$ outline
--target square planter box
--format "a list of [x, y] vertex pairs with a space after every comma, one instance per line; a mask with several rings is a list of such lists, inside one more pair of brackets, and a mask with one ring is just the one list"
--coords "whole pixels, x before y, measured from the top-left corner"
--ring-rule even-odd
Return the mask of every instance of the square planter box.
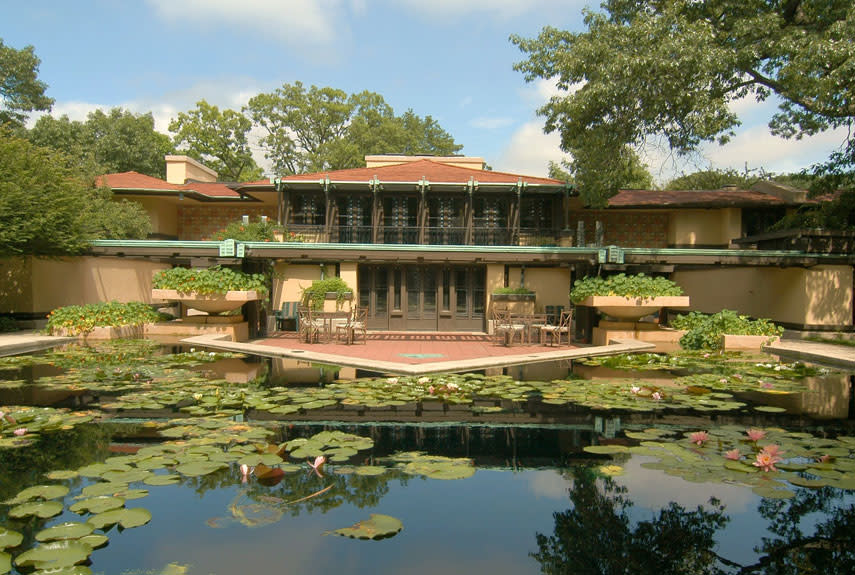
[[750, 350], [759, 352], [762, 351], [762, 346], [772, 343], [780, 339], [778, 336], [744, 335], [728, 335], [726, 334], [722, 336], [722, 349], [726, 351], [729, 350]]

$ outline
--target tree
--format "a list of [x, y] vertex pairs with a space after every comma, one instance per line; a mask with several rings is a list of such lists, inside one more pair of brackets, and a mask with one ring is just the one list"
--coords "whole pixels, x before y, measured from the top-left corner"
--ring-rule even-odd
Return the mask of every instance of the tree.
[[363, 165], [365, 155], [387, 153], [447, 155], [458, 152], [462, 148], [430, 115], [422, 118], [410, 110], [398, 117], [380, 94], [366, 91], [348, 96], [344, 91], [328, 87], [320, 88], [313, 86], [307, 89], [299, 81], [292, 85], [286, 84], [272, 93], [258, 95], [250, 100], [246, 109], [252, 119], [266, 134], [259, 140], [277, 173], [289, 174], [359, 167]]
[[[740, 120], [728, 105], [739, 98], [750, 97], [762, 101], [774, 93], [782, 102], [769, 127], [774, 134], [793, 139], [842, 126], [851, 126], [855, 115], [855, 77], [851, 72], [851, 39], [855, 33], [855, 10], [850, 0], [786, 0], [773, 2], [734, 0], [605, 0], [603, 13], [585, 12], [586, 31], [576, 33], [545, 27], [536, 39], [510, 38], [529, 57], [515, 66], [529, 81], [539, 78], [555, 80], [561, 92], [538, 111], [546, 117], [546, 130], [560, 132], [562, 148], [574, 156], [581, 174], [597, 170], [621, 173], [623, 146], [638, 146], [651, 136], [662, 137], [676, 154], [688, 154], [705, 141], [727, 142]], [[847, 137], [843, 148], [814, 170], [837, 183], [852, 183], [855, 164], [855, 143]], [[588, 203], [601, 206], [619, 187], [615, 179], [603, 174], [604, 189], [581, 190]]]
[[262, 171], [253, 159], [248, 137], [253, 124], [243, 113], [228, 109], [221, 110], [217, 107], [202, 100], [196, 103], [196, 108], [186, 113], [181, 113], [169, 124], [169, 130], [175, 133], [174, 141], [177, 148], [183, 147], [189, 155], [204, 163], [218, 172], [218, 176], [221, 181], [249, 181], [261, 178]]
[[0, 38], [0, 125], [9, 124], [21, 128], [30, 111], [49, 111], [55, 100], [44, 95], [48, 85], [37, 79], [40, 60], [36, 55], [32, 46], [27, 46], [20, 51], [5, 45]]
[[664, 187], [668, 190], [717, 190], [729, 185], [734, 185], [741, 189], [748, 189], [760, 179], [770, 175], [763, 172], [758, 176], [754, 176], [749, 171], [742, 172], [732, 169], [719, 170], [715, 169], [709, 169], [682, 175], [671, 180]]
[[131, 202], [113, 202], [111, 191], [94, 187], [94, 178], [70, 167], [68, 159], [61, 153], [49, 148], [36, 146], [27, 140], [0, 129], [0, 250], [8, 254], [43, 255], [60, 255], [80, 253], [88, 247], [91, 240], [105, 238], [145, 238], [152, 226], [141, 206]]
[[119, 172], [134, 171], [155, 177], [165, 177], [164, 156], [174, 151], [170, 137], [154, 130], [154, 119], [152, 113], [136, 114], [116, 107], [106, 113], [98, 109], [90, 113], [85, 122], [72, 121], [65, 115], [57, 119], [47, 115], [40, 118], [29, 132], [29, 138], [34, 144], [53, 148], [61, 151], [82, 169], [88, 170], [93, 162], [101, 172]]
[[[621, 149], [621, 156], [618, 160], [601, 170], [596, 168], [605, 158], [594, 157], [587, 158], [584, 150], [579, 150], [580, 158], [575, 157], [570, 160], [563, 160], [559, 163], [549, 162], [549, 177], [574, 183], [578, 188], [586, 189], [589, 193], [593, 190], [604, 190], [611, 182], [619, 189], [653, 189], [653, 178], [648, 169], [639, 156], [632, 148], [626, 146]], [[605, 169], [614, 170], [608, 173]]]

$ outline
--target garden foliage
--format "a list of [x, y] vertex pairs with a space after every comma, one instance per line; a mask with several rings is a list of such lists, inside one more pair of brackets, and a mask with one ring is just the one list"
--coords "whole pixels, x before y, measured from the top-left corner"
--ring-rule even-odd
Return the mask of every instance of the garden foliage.
[[263, 293], [267, 291], [267, 282], [264, 274], [249, 274], [218, 266], [208, 268], [184, 268], [178, 267], [160, 271], [154, 276], [152, 285], [156, 289], [172, 289], [184, 293], [215, 294], [225, 293], [229, 291], [243, 291], [254, 290]]
[[116, 327], [130, 325], [138, 325], [157, 322], [161, 319], [161, 315], [147, 304], [140, 302], [134, 302], [122, 303], [113, 301], [82, 305], [75, 305], [62, 307], [55, 309], [48, 314], [47, 332], [52, 333], [58, 330], [65, 330], [72, 334], [85, 334], [97, 327]]
[[723, 310], [715, 314], [709, 315], [698, 312], [692, 312], [686, 315], [675, 317], [670, 323], [672, 328], [689, 331], [678, 341], [684, 349], [721, 349], [722, 336], [726, 334], [731, 335], [746, 335], [779, 336], [783, 333], [784, 329], [765, 319], [752, 320], [731, 310]]
[[682, 288], [672, 281], [663, 277], [654, 277], [641, 274], [634, 275], [618, 274], [604, 278], [592, 276], [575, 281], [570, 293], [570, 298], [573, 303], [578, 303], [591, 296], [614, 296], [650, 298], [664, 296], [679, 296], [683, 294]]

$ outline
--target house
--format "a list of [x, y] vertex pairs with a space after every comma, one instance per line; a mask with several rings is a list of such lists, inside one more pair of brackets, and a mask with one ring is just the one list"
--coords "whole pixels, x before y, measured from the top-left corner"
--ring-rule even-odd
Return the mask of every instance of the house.
[[[851, 255], [737, 249], [736, 242], [807, 201], [803, 193], [767, 183], [747, 191], [733, 188], [704, 191], [621, 190], [603, 210], [583, 209], [572, 187], [559, 180], [487, 170], [482, 158], [379, 155], [366, 157], [366, 167], [289, 176], [240, 184], [217, 182], [216, 172], [185, 156], [168, 156], [166, 181], [131, 172], [103, 176], [117, 196], [139, 202], [153, 219], [154, 239], [180, 242], [97, 242], [92, 253], [102, 258], [144, 258], [148, 263], [196, 265], [242, 261], [245, 268], [258, 270], [273, 262], [272, 308], [300, 299], [302, 288], [327, 275], [339, 275], [355, 288], [358, 304], [368, 310], [368, 328], [379, 330], [485, 331], [494, 289], [504, 286], [529, 288], [536, 292], [536, 310], [568, 306], [568, 292], [575, 276], [622, 271], [669, 275], [691, 295], [692, 309], [711, 313], [726, 308], [805, 329], [853, 329], [853, 259]], [[214, 242], [201, 242], [244, 216], [255, 222], [263, 216], [304, 241], [245, 243], [226, 254]]]

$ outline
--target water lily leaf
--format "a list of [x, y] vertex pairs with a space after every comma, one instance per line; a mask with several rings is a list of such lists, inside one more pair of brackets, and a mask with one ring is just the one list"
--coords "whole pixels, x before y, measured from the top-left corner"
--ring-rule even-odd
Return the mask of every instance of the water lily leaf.
[[192, 461], [194, 462], [184, 463], [176, 467], [176, 471], [186, 476], [200, 476], [207, 475], [227, 466], [226, 464], [221, 462], [201, 461]]
[[629, 453], [629, 447], [622, 445], [591, 445], [583, 447], [583, 451], [594, 454], [606, 454], [625, 453]]
[[125, 528], [137, 527], [148, 523], [151, 519], [151, 513], [147, 510], [143, 508], [128, 508], [124, 509], [117, 509], [98, 514], [89, 518], [88, 522], [96, 528], [101, 529], [109, 525], [118, 524]]
[[109, 482], [130, 483], [142, 481], [152, 474], [150, 471], [143, 469], [130, 469], [126, 471], [122, 470], [111, 470], [106, 472], [101, 475], [101, 478]]
[[24, 536], [20, 533], [0, 526], [0, 550], [8, 548], [16, 547], [21, 544]]
[[50, 567], [34, 572], [33, 575], [92, 575], [92, 571], [88, 566], [82, 565], [72, 565], [74, 566], [56, 567]]
[[71, 566], [86, 560], [92, 552], [92, 548], [77, 541], [53, 541], [26, 551], [15, 558], [16, 565], [20, 567], [34, 567], [42, 569]]
[[616, 465], [607, 465], [603, 466], [600, 466], [597, 468], [599, 473], [605, 476], [609, 476], [610, 477], [622, 475], [624, 474], [624, 468], [620, 466]]
[[175, 484], [180, 481], [180, 476], [176, 474], [154, 474], [143, 480], [144, 484], [152, 486], [162, 486]]
[[122, 497], [106, 496], [98, 496], [87, 499], [84, 499], [70, 506], [70, 511], [81, 514], [87, 512], [95, 514], [119, 508], [124, 506], [125, 501]]
[[140, 499], [145, 497], [149, 494], [148, 490], [144, 489], [127, 489], [122, 491], [115, 494], [116, 497], [122, 498], [126, 500], [131, 500]]
[[386, 472], [388, 470], [384, 467], [367, 465], [363, 466], [360, 466], [355, 469], [354, 474], [362, 476], [373, 476], [380, 475]]
[[403, 526], [401, 521], [391, 516], [379, 514], [371, 514], [369, 519], [360, 521], [350, 527], [338, 529], [332, 532], [332, 533], [342, 536], [356, 539], [369, 540], [378, 540], [388, 538], [394, 536], [402, 530]]
[[794, 497], [795, 493], [791, 490], [771, 487], [763, 487], [760, 486], [752, 488], [754, 493], [764, 498], [773, 499], [789, 499]]
[[3, 502], [6, 504], [15, 505], [37, 499], [43, 499], [45, 500], [54, 499], [65, 496], [69, 491], [69, 487], [62, 485], [36, 485], [20, 491], [15, 497]]
[[735, 471], [746, 473], [755, 473], [760, 469], [752, 465], [749, 465], [740, 461], [735, 461], [729, 460], [725, 462], [724, 467], [730, 470]]
[[8, 512], [9, 516], [15, 518], [21, 518], [29, 516], [34, 516], [42, 518], [47, 518], [52, 517], [61, 513], [63, 509], [63, 503], [55, 501], [40, 501], [36, 502], [28, 502], [12, 508]]
[[79, 539], [84, 536], [91, 534], [94, 528], [90, 523], [70, 522], [65, 522], [60, 524], [52, 526], [41, 531], [35, 535], [36, 540], [42, 542], [46, 541], [59, 540]]
[[754, 410], [756, 411], [770, 413], [782, 413], [788, 411], [784, 408], [771, 406], [754, 406]]
[[795, 475], [786, 478], [792, 484], [798, 486], [810, 488], [818, 488], [823, 487], [828, 485], [827, 481], [823, 479], [816, 479], [818, 480], [809, 479], [799, 476]]
[[11, 572], [11, 554], [1, 551], [0, 552], [0, 574], [5, 574]]
[[50, 472], [45, 475], [46, 478], [53, 480], [65, 480], [75, 478], [79, 476], [78, 472], [74, 470], [56, 470]]
[[87, 497], [92, 497], [106, 495], [115, 496], [128, 489], [128, 485], [123, 483], [107, 482], [100, 482], [85, 487], [81, 491], [81, 495]]
[[110, 540], [106, 535], [93, 533], [82, 537], [78, 539], [79, 542], [85, 544], [89, 546], [93, 549], [99, 548], [105, 545]]

